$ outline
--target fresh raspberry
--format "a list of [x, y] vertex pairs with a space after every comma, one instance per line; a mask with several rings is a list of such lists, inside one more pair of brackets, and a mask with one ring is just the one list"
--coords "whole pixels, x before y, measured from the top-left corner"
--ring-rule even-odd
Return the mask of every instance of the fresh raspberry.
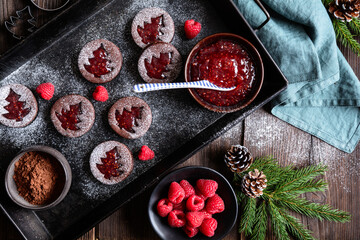
[[186, 202], [184, 201], [181, 202], [176, 204], [173, 204], [173, 208], [174, 210], [178, 210], [185, 211], [186, 209]]
[[171, 202], [175, 204], [180, 203], [182, 202], [185, 196], [185, 192], [183, 188], [176, 182], [172, 182], [170, 185], [168, 193], [168, 198]]
[[204, 219], [204, 213], [202, 212], [188, 212], [187, 211], [186, 216], [187, 225], [191, 227], [195, 228], [199, 227], [202, 223]]
[[193, 195], [189, 197], [186, 202], [186, 206], [187, 210], [192, 211], [199, 211], [203, 209], [205, 204], [205, 203], [204, 199], [196, 195]]
[[208, 179], [198, 179], [196, 183], [197, 188], [198, 188], [202, 195], [204, 195], [206, 198], [214, 196], [216, 191], [218, 187], [218, 183], [216, 181]]
[[51, 83], [42, 83], [36, 88], [36, 92], [40, 95], [40, 97], [46, 100], [50, 100], [53, 96], [54, 92], [55, 89], [53, 84]]
[[195, 189], [195, 195], [196, 195], [204, 199], [204, 202], [207, 198], [207, 196], [206, 198], [196, 186]]
[[216, 219], [212, 218], [208, 219], [204, 219], [200, 227], [199, 228], [200, 232], [205, 235], [205, 236], [210, 237], [214, 236], [216, 228], [217, 228], [217, 223]]
[[211, 214], [219, 213], [223, 211], [224, 211], [225, 207], [224, 202], [220, 196], [216, 194], [214, 196], [209, 198], [206, 203], [206, 205], [205, 207], [207, 212]]
[[165, 199], [162, 199], [158, 202], [157, 207], [158, 214], [162, 217], [166, 217], [173, 209], [173, 203], [171, 203], [168, 199], [164, 198]]
[[180, 186], [184, 189], [185, 193], [185, 199], [186, 199], [192, 195], [196, 194], [195, 193], [195, 190], [191, 184], [186, 180], [181, 180], [180, 182]]
[[193, 19], [185, 21], [184, 28], [186, 36], [188, 39], [192, 39], [194, 38], [200, 33], [201, 29], [201, 24], [198, 22], [196, 22]]
[[173, 210], [169, 213], [168, 218], [168, 222], [171, 227], [181, 227], [185, 226], [186, 223], [185, 216], [184, 212], [180, 210]]
[[107, 101], [109, 97], [108, 98], [108, 93], [106, 88], [102, 86], [97, 86], [94, 92], [93, 91], [93, 96], [94, 100], [98, 101], [103, 102]]
[[186, 224], [183, 228], [184, 232], [188, 235], [187, 236], [191, 238], [195, 236], [199, 231], [199, 229], [197, 228], [193, 228], [187, 225]]
[[155, 154], [148, 146], [144, 145], [141, 148], [141, 149], [138, 155], [139, 160], [145, 161], [153, 159], [155, 156]]
[[199, 211], [204, 213], [204, 219], [208, 219], [212, 218], [212, 214], [208, 213], [205, 209], [203, 210]]

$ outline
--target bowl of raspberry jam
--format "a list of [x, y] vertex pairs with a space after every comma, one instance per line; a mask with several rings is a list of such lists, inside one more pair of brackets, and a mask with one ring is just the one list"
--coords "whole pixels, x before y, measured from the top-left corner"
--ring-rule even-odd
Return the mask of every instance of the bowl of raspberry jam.
[[220, 87], [229, 88], [235, 87], [235, 89], [230, 91], [221, 91], [205, 89], [189, 89], [190, 93], [197, 102], [204, 107], [212, 111], [225, 113], [237, 111], [249, 105], [255, 99], [261, 88], [263, 81], [264, 68], [260, 54], [250, 42], [242, 37], [231, 33], [219, 33], [207, 37], [198, 42], [191, 51], [187, 59], [185, 67], [185, 80], [188, 82], [194, 81], [207, 80]]

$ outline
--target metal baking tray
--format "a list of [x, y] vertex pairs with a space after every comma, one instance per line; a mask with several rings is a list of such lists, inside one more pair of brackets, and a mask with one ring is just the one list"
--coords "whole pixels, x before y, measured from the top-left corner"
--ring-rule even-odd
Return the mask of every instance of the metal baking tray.
[[[52, 82], [55, 86], [55, 97], [48, 102], [38, 98], [39, 112], [35, 121], [27, 127], [17, 129], [0, 126], [0, 207], [14, 224], [25, 239], [72, 239], [80, 236], [138, 194], [155, 183], [176, 165], [186, 160], [200, 149], [232, 127], [248, 115], [268, 102], [287, 87], [287, 81], [253, 31], [231, 0], [185, 0], [181, 1], [165, 0], [138, 1], [134, 0], [80, 0], [39, 30], [31, 35], [22, 43], [10, 51], [0, 59], [0, 86], [12, 83], [22, 83], [34, 91], [37, 85], [43, 82]], [[261, 91], [252, 103], [240, 111], [228, 114], [222, 114], [208, 111], [196, 103], [186, 89], [135, 94], [131, 90], [133, 85], [143, 82], [137, 71], [137, 61], [142, 51], [133, 41], [130, 34], [131, 22], [136, 13], [146, 7], [159, 7], [165, 9], [173, 18], [175, 25], [175, 36], [172, 43], [179, 51], [185, 61], [188, 54], [197, 41], [206, 36], [220, 32], [230, 32], [241, 35], [250, 41], [259, 51], [264, 63], [265, 73], [264, 81]], [[39, 144], [50, 145], [63, 153], [71, 165], [73, 173], [73, 182], [67, 197], [58, 205], [50, 210], [34, 211], [23, 209], [11, 202], [4, 189], [4, 173], [11, 159], [23, 148]], [[89, 82], [82, 78], [77, 67], [77, 58], [81, 48], [88, 42], [98, 38], [105, 38], [117, 44], [124, 55], [124, 63], [118, 78], [104, 85], [109, 91], [110, 99], [104, 103], [92, 101], [91, 95], [96, 85]], [[97, 144], [109, 140], [115, 140], [126, 144], [134, 154], [145, 144], [151, 147], [156, 153], [156, 158], [145, 163], [135, 159], [135, 166], [133, 172], [124, 182], [111, 186], [106, 186], [97, 181], [91, 174], [88, 161], [90, 153]], [[64, 137], [58, 133], [52, 125], [49, 114], [52, 104], [60, 97], [71, 93], [81, 94], [93, 102], [96, 112], [96, 120], [92, 129], [82, 137], [73, 139]], [[132, 140], [123, 139], [111, 130], [107, 122], [107, 113], [112, 104], [118, 99], [130, 95], [137, 96], [145, 100], [151, 107], [153, 114], [153, 122], [147, 134], [140, 139]], [[194, 40], [186, 40], [183, 28], [185, 20], [193, 18], [202, 23], [202, 31]], [[182, 74], [177, 81], [183, 81]]]

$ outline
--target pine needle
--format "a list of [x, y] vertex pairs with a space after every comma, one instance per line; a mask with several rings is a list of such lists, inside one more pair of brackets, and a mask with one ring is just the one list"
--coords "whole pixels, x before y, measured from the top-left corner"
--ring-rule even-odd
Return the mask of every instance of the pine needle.
[[359, 57], [360, 55], [360, 43], [359, 43], [356, 41], [345, 23], [337, 19], [333, 19], [333, 25], [336, 35], [336, 36], [345, 47], [350, 47]]
[[351, 20], [348, 24], [351, 30], [356, 36], [360, 35], [360, 19], [358, 18], [352, 18], [352, 22]]
[[279, 208], [279, 212], [286, 221], [286, 226], [288, 231], [291, 235], [297, 239], [304, 240], [312, 240], [316, 239], [310, 234], [312, 233], [310, 230], [306, 229], [304, 225], [295, 217], [292, 216], [288, 214], [284, 211], [280, 209]]
[[267, 219], [266, 202], [264, 201], [262, 201], [256, 210], [256, 214], [257, 218], [255, 223], [254, 225], [253, 232], [250, 238], [252, 240], [261, 240], [265, 239], [266, 235], [267, 225]]
[[281, 215], [277, 206], [270, 200], [268, 202], [268, 209], [270, 217], [272, 229], [278, 239], [290, 240], [290, 238], [286, 230], [286, 227], [285, 220], [282, 215]]
[[243, 203], [243, 207], [244, 211], [242, 212], [240, 225], [239, 232], [245, 232], [246, 235], [248, 235], [252, 234], [252, 228], [254, 224], [255, 220], [256, 210], [256, 199], [252, 198], [246, 198], [246, 199]]

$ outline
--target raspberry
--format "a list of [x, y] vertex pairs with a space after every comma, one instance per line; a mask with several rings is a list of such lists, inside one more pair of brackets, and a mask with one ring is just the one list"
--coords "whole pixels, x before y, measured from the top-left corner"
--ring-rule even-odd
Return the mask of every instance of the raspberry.
[[192, 18], [191, 20], [187, 20], [184, 25], [184, 28], [186, 36], [188, 39], [192, 39], [194, 38], [200, 33], [201, 29], [201, 24], [199, 22], [195, 22]]
[[219, 195], [216, 194], [212, 197], [211, 197], [207, 200], [206, 207], [205, 207], [207, 212], [211, 214], [219, 213], [223, 211], [224, 211], [225, 207], [224, 203], [222, 199]]
[[181, 180], [180, 182], [180, 186], [184, 189], [185, 193], [185, 199], [186, 199], [192, 195], [196, 194], [195, 193], [195, 190], [191, 184], [186, 180]]
[[187, 236], [191, 238], [195, 236], [199, 231], [199, 229], [197, 228], [193, 228], [189, 226], [187, 226], [187, 225], [183, 227], [184, 232], [188, 235]]
[[203, 222], [199, 228], [200, 232], [205, 235], [205, 236], [210, 237], [214, 236], [216, 228], [217, 228], [217, 223], [216, 219], [212, 218], [208, 219], [204, 219]]
[[94, 100], [98, 101], [103, 102], [107, 101], [109, 97], [108, 98], [108, 93], [105, 87], [101, 86], [97, 86], [94, 92], [93, 91], [93, 96]]
[[143, 146], [142, 146], [140, 151], [138, 155], [139, 160], [145, 161], [153, 159], [155, 156], [154, 152], [147, 146], [145, 145]]
[[53, 84], [51, 83], [42, 83], [36, 88], [36, 92], [40, 95], [40, 97], [46, 100], [50, 100], [53, 96], [54, 92], [55, 89]]
[[171, 202], [175, 204], [180, 203], [182, 202], [185, 196], [185, 192], [183, 188], [176, 182], [172, 182], [170, 185], [168, 193], [168, 198]]
[[158, 214], [162, 217], [165, 217], [172, 211], [173, 207], [173, 203], [172, 203], [167, 199], [163, 198], [165, 199], [162, 199], [158, 202], [157, 207]]
[[204, 213], [204, 219], [208, 219], [212, 218], [212, 214], [208, 213], [206, 210], [201, 210], [203, 211], [199, 211]]
[[193, 195], [189, 197], [186, 202], [186, 206], [187, 210], [192, 211], [199, 211], [203, 209], [205, 204], [205, 203], [204, 199], [196, 195]]
[[185, 226], [186, 221], [185, 219], [185, 215], [183, 211], [179, 210], [174, 210], [170, 212], [168, 216], [168, 222], [171, 227], [181, 227]]
[[204, 196], [196, 186], [195, 190], [195, 194], [203, 199], [204, 199], [204, 201], [208, 198]]
[[196, 185], [202, 195], [204, 195], [206, 198], [214, 196], [216, 191], [218, 187], [218, 183], [216, 181], [207, 179], [199, 179], [198, 181], [197, 179]]
[[195, 228], [199, 227], [202, 223], [204, 219], [204, 215], [205, 216], [203, 212], [188, 212], [187, 211], [186, 216], [187, 225], [191, 227]]
[[173, 208], [174, 210], [178, 210], [185, 211], [186, 209], [186, 202], [184, 201], [181, 202], [176, 204], [173, 204]]

